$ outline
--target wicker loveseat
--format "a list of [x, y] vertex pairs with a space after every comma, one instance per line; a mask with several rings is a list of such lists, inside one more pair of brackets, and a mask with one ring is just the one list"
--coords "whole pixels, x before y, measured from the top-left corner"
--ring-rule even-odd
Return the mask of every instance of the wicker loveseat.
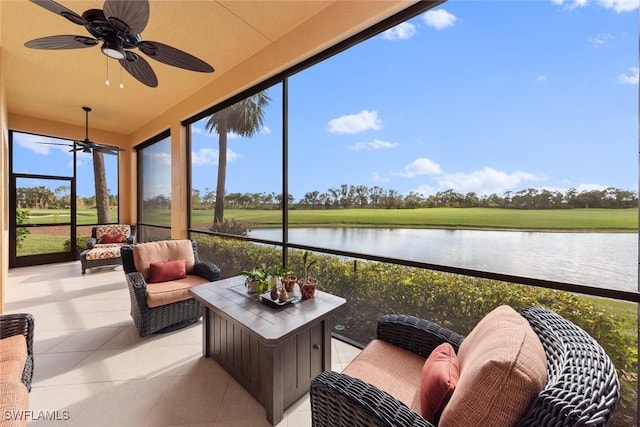
[[[466, 402], [455, 398], [470, 366], [464, 366], [460, 358], [458, 382], [436, 425], [477, 426], [509, 425], [538, 427], [583, 426], [605, 426], [610, 420], [620, 398], [620, 387], [615, 368], [601, 346], [589, 335], [571, 322], [544, 308], [532, 307], [519, 314], [527, 320], [542, 346], [546, 360], [546, 379], [540, 391], [532, 395], [530, 402], [516, 418], [507, 424], [499, 423], [500, 409], [493, 401], [503, 399], [508, 405], [518, 395], [513, 387], [506, 385], [492, 375], [479, 376], [480, 384]], [[398, 376], [407, 375], [403, 360], [396, 356], [388, 362], [379, 353], [368, 366], [357, 360], [366, 357], [368, 345], [343, 372], [360, 373], [364, 379], [345, 373], [323, 372], [313, 380], [310, 390], [313, 426], [349, 427], [360, 426], [434, 426], [422, 416], [410, 397], [403, 402], [391, 394], [398, 391], [397, 382], [408, 381]], [[449, 343], [459, 355], [464, 341], [470, 339], [476, 329], [465, 338], [432, 322], [406, 315], [389, 315], [379, 319], [377, 330], [378, 341], [397, 350], [425, 360], [439, 346]], [[486, 408], [473, 407], [472, 400], [493, 386], [497, 394], [482, 403]], [[449, 411], [462, 411], [465, 422], [450, 416]], [[381, 366], [394, 366], [386, 372], [379, 372]], [[395, 381], [396, 388], [390, 393], [384, 388], [392, 389]], [[353, 364], [361, 366], [357, 369], [349, 369]], [[485, 413], [476, 418], [476, 411]], [[427, 370], [425, 362], [422, 374]]]
[[92, 226], [92, 237], [88, 239], [86, 243], [87, 249], [81, 252], [80, 255], [82, 274], [85, 274], [88, 268], [121, 264], [120, 253], [120, 247], [126, 244], [131, 244], [135, 242], [136, 234], [136, 226], [124, 224], [107, 224], [107, 225]]
[[[131, 315], [141, 337], [154, 333], [172, 331], [193, 324], [202, 316], [203, 308], [188, 292], [190, 287], [218, 280], [220, 273], [219, 268], [214, 263], [201, 261], [198, 255], [197, 242], [189, 240], [167, 240], [131, 245], [126, 245], [121, 248], [121, 256], [131, 301]], [[174, 276], [176, 263], [183, 265], [181, 274]], [[167, 277], [168, 268], [172, 277]]]
[[33, 373], [33, 350], [34, 320], [33, 315], [26, 313], [0, 315], [0, 414], [2, 414], [1, 426], [27, 426], [27, 419], [24, 414], [29, 408], [29, 395]]

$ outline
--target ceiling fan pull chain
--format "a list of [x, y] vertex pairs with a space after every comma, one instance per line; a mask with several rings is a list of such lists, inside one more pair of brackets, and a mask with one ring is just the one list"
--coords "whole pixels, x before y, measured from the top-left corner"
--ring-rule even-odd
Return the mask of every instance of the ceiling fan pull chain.
[[123, 68], [121, 64], [120, 69], [120, 86], [119, 84], [120, 89], [122, 89], [124, 88], [123, 79]]
[[106, 61], [106, 76], [105, 85], [109, 86], [110, 85], [109, 76], [109, 71], [108, 62], [109, 58], [107, 56]]

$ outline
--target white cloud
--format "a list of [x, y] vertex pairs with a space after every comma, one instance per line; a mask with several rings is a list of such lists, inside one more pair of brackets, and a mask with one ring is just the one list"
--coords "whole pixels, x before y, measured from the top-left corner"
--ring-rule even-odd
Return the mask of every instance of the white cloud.
[[404, 22], [382, 33], [382, 38], [389, 40], [406, 40], [412, 38], [416, 33], [416, 26], [408, 22]]
[[488, 167], [484, 167], [483, 169], [468, 173], [461, 172], [449, 174], [443, 176], [437, 180], [439, 188], [443, 190], [450, 189], [463, 194], [470, 192], [475, 192], [480, 195], [496, 193], [501, 194], [508, 190], [512, 190], [521, 183], [529, 181], [538, 181], [545, 180], [545, 177], [526, 172], [518, 171], [511, 174]]
[[210, 148], [202, 148], [197, 151], [192, 151], [191, 157], [191, 161], [194, 166], [211, 165], [217, 164], [218, 156], [218, 150]]
[[599, 191], [603, 190], [607, 188], [608, 187], [603, 185], [597, 184], [587, 184], [583, 183], [575, 187], [578, 193], [580, 193], [584, 191], [591, 191], [595, 190]]
[[639, 8], [639, 4], [638, 0], [598, 0], [598, 4], [608, 9], [614, 9], [618, 13], [627, 12], [635, 10]]
[[360, 142], [353, 145], [347, 147], [355, 151], [387, 149], [395, 148], [398, 143], [393, 143], [376, 139], [368, 142]]
[[[638, 0], [597, 0], [597, 4], [607, 9], [612, 9], [619, 13], [632, 11], [639, 8], [639, 4]], [[587, 6], [589, 2], [588, 0], [551, 0], [553, 4], [562, 6], [566, 9], [572, 10], [578, 8]]]
[[371, 181], [374, 182], [389, 182], [390, 180], [389, 178], [385, 178], [380, 175], [379, 173], [375, 172], [374, 172], [371, 177]]
[[429, 10], [422, 16], [427, 25], [437, 30], [441, 30], [454, 25], [457, 22], [458, 18], [454, 15], [450, 13], [443, 9], [436, 10]]
[[[36, 154], [48, 156], [51, 152], [51, 150], [58, 150], [64, 152], [70, 156], [72, 155], [70, 151], [72, 147], [73, 143], [72, 141], [30, 134], [16, 133], [13, 135], [18, 145]], [[62, 145], [53, 145], [49, 143], [58, 144], [64, 144]]]
[[575, 9], [579, 7], [583, 7], [587, 5], [588, 1], [588, 0], [552, 0], [552, 3], [562, 6], [566, 9]]
[[535, 79], [535, 81], [536, 83], [540, 83], [545, 81], [547, 80], [547, 76], [545, 75], [538, 75]]
[[598, 47], [603, 45], [614, 39], [614, 38], [611, 34], [605, 33], [598, 33], [597, 35], [589, 37], [588, 40], [592, 45]]
[[[196, 166], [213, 165], [218, 165], [218, 149], [210, 148], [202, 148], [197, 151], [192, 151], [191, 158], [192, 164]], [[237, 153], [230, 149], [227, 149], [227, 161], [231, 162], [243, 157], [241, 154]]]
[[330, 133], [343, 134], [353, 134], [372, 129], [377, 130], [381, 130], [381, 122], [378, 116], [378, 112], [375, 111], [364, 110], [356, 114], [346, 115], [330, 120], [328, 123], [328, 129]]
[[143, 151], [143, 155], [148, 158], [156, 159], [156, 161], [158, 161], [162, 164], [169, 166], [171, 165], [171, 157], [170, 153], [156, 152], [149, 152]]
[[629, 68], [626, 73], [619, 75], [616, 79], [616, 83], [627, 84], [638, 85], [639, 81], [639, 74], [640, 68]]
[[397, 174], [405, 177], [412, 178], [417, 176], [428, 175], [434, 175], [442, 173], [441, 167], [433, 161], [427, 158], [418, 158], [404, 168], [404, 172]]

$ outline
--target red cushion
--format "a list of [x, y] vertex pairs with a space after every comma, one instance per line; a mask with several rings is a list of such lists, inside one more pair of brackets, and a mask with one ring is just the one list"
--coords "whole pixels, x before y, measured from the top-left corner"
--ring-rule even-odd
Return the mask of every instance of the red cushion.
[[420, 396], [421, 416], [436, 426], [444, 408], [448, 402], [455, 388], [459, 378], [459, 366], [456, 354], [452, 346], [448, 343], [443, 343], [434, 349], [425, 362], [423, 367], [420, 388]]
[[160, 262], [150, 263], [150, 283], [156, 283], [182, 279], [186, 277], [186, 259], [180, 259], [178, 260], [173, 260]]
[[122, 234], [104, 234], [99, 242], [103, 244], [121, 243], [126, 241], [125, 236]]

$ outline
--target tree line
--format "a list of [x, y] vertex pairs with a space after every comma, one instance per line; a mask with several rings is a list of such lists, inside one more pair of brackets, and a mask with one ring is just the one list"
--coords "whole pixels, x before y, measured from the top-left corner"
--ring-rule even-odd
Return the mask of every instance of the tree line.
[[[70, 186], [60, 186], [54, 189], [43, 186], [36, 186], [34, 187], [18, 187], [16, 190], [16, 201], [17, 209], [70, 209], [71, 203]], [[76, 205], [78, 209], [89, 209], [96, 208], [97, 203], [95, 194], [94, 196], [84, 197], [80, 196], [76, 197]], [[114, 206], [118, 204], [117, 196], [111, 194], [109, 188], [107, 190], [109, 201], [109, 205]]]
[[[370, 187], [362, 185], [351, 185], [343, 184], [339, 187], [329, 188], [326, 192], [310, 191], [297, 201], [290, 194], [288, 202], [291, 209], [337, 209], [360, 208], [405, 209], [435, 207], [448, 207], [467, 208], [476, 207], [522, 209], [602, 208], [638, 208], [638, 197], [637, 192], [610, 187], [600, 190], [584, 190], [579, 192], [574, 187], [565, 191], [529, 188], [517, 191], [507, 191], [502, 194], [479, 195], [475, 192], [459, 193], [451, 189], [426, 196], [417, 192], [411, 192], [405, 195], [393, 189], [385, 189], [378, 186]], [[282, 194], [261, 192], [262, 193], [226, 193], [224, 208], [265, 209], [280, 209], [282, 205]], [[216, 199], [215, 192], [208, 189], [202, 194], [199, 190], [193, 188], [191, 200], [191, 209], [213, 209]]]

